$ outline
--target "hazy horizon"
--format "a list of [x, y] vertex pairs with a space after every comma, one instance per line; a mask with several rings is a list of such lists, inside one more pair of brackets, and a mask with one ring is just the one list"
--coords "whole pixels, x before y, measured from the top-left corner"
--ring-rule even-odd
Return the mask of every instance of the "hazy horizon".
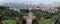
[[15, 3], [47, 3], [47, 4], [55, 2], [60, 2], [60, 0], [0, 0], [0, 4], [5, 3], [10, 3], [8, 2]]

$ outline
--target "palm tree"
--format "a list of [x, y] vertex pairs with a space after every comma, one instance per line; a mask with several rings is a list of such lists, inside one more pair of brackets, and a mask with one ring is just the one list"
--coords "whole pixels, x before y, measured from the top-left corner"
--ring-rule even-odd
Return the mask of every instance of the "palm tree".
[[25, 14], [20, 11], [16, 11], [12, 10], [12, 14], [16, 19], [16, 17], [21, 18], [23, 18], [24, 15]]
[[57, 17], [56, 23], [59, 24], [60, 24], [60, 6], [57, 6], [59, 7], [55, 7], [59, 10], [57, 12], [57, 16], [56, 19]]
[[39, 11], [35, 12], [34, 14], [37, 18], [41, 18], [42, 16], [41, 12]]
[[43, 12], [42, 16], [43, 14], [43, 18], [45, 18], [49, 16], [51, 14], [46, 13], [48, 12]]
[[[4, 20], [4, 16], [6, 16], [7, 15], [5, 11], [8, 7], [4, 6], [0, 6], [0, 22], [2, 22]], [[0, 23], [0, 24], [1, 24], [2, 23]]]

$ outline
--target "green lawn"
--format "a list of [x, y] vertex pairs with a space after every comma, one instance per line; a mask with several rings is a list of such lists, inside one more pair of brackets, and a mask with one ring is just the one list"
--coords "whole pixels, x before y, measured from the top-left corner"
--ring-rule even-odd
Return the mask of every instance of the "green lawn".
[[5, 20], [5, 22], [4, 20], [5, 24], [16, 24], [16, 21], [14, 20]]
[[[39, 24], [51, 24], [52, 20], [51, 22], [51, 19], [47, 19], [42, 22], [39, 22]], [[5, 24], [16, 24], [16, 21], [14, 20], [5, 20]]]
[[5, 20], [5, 24], [16, 24], [16, 21], [14, 20]]

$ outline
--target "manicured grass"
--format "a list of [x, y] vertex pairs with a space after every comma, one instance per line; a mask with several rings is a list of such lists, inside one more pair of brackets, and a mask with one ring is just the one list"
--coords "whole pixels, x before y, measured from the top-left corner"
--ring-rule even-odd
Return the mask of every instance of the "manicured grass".
[[[16, 24], [16, 21], [14, 20], [5, 20], [5, 22], [4, 20], [5, 24]], [[20, 23], [21, 23], [21, 22], [20, 21]]]
[[16, 24], [16, 21], [14, 20], [5, 20], [5, 24]]
[[[51, 22], [51, 19], [47, 19], [42, 22], [39, 22], [39, 24], [51, 24], [52, 20]], [[14, 20], [5, 20], [5, 24], [16, 24], [16, 21]]]

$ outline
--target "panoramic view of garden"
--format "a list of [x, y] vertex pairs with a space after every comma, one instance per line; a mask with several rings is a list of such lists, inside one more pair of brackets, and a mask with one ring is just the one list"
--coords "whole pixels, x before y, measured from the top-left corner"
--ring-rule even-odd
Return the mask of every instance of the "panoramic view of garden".
[[[47, 0], [42, 0], [42, 3], [41, 0], [9, 0], [3, 1], [5, 0], [0, 0], [0, 24], [60, 24], [60, 3], [59, 2], [60, 0], [51, 0], [51, 1], [49, 0], [45, 1]], [[40, 4], [40, 2], [41, 2], [41, 3]]]

